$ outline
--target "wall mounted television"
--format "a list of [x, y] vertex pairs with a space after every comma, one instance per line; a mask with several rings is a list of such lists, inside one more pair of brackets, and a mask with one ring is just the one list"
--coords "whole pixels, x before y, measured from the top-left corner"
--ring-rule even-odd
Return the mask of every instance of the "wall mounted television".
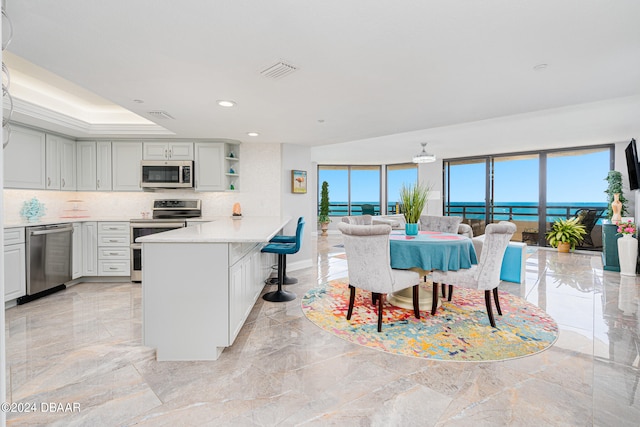
[[636, 140], [632, 139], [626, 148], [625, 151], [627, 166], [630, 184], [630, 189], [633, 190], [640, 188], [640, 164], [638, 158], [638, 153], [637, 149]]

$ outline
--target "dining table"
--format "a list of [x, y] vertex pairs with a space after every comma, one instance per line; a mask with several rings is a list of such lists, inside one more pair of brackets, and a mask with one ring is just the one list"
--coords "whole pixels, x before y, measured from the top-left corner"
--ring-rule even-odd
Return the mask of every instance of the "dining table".
[[[393, 269], [409, 269], [417, 272], [422, 276], [427, 276], [432, 270], [455, 271], [462, 269], [467, 269], [478, 262], [475, 250], [471, 239], [463, 235], [443, 232], [422, 230], [416, 235], [407, 235], [403, 230], [393, 230], [390, 235], [390, 264]], [[408, 288], [389, 295], [388, 300], [392, 305], [413, 310], [412, 289]], [[425, 284], [420, 286], [419, 301], [421, 309], [431, 308], [432, 300], [432, 293], [431, 289], [424, 288]]]

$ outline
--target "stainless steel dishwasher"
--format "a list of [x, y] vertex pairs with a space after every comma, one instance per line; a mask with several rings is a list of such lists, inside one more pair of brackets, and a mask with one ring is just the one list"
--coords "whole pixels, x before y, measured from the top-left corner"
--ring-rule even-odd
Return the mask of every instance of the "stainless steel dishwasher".
[[73, 228], [72, 224], [56, 224], [52, 225], [26, 227], [26, 265], [27, 295], [18, 299], [16, 304], [22, 304], [49, 294], [66, 288], [65, 283], [72, 279], [72, 238]]

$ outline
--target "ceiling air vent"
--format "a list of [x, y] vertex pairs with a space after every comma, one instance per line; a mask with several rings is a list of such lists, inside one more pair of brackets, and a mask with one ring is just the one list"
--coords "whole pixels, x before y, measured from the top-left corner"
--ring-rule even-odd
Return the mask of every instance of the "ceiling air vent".
[[150, 111], [147, 113], [153, 117], [161, 119], [174, 119], [175, 121], [175, 118], [166, 112], [164, 111]]
[[283, 61], [280, 61], [268, 67], [261, 71], [261, 75], [269, 78], [278, 79], [290, 74], [299, 68]]

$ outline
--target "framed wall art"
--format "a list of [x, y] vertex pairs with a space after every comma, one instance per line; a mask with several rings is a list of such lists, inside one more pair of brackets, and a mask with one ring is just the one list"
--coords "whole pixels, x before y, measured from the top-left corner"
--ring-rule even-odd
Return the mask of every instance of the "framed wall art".
[[292, 193], [303, 194], [307, 193], [307, 172], [299, 170], [292, 170]]

